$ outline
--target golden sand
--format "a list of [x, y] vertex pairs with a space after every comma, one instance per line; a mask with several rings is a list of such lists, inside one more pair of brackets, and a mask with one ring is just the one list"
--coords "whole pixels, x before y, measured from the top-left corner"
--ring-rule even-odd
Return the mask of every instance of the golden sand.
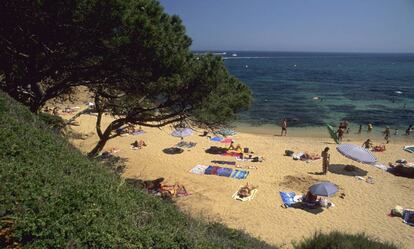
[[[272, 244], [283, 245], [287, 248], [291, 248], [291, 241], [298, 241], [318, 231], [326, 232], [336, 230], [351, 233], [363, 232], [383, 240], [392, 241], [405, 248], [414, 248], [414, 228], [403, 223], [401, 218], [386, 216], [395, 205], [414, 208], [414, 180], [395, 176], [374, 167], [354, 162], [344, 157], [336, 151], [335, 146], [329, 137], [283, 137], [271, 135], [259, 135], [244, 133], [236, 134], [233, 138], [244, 147], [248, 147], [257, 154], [264, 156], [265, 161], [261, 163], [237, 162], [243, 166], [255, 165], [259, 169], [250, 169], [250, 175], [244, 180], [208, 175], [197, 175], [188, 172], [197, 164], [211, 165], [211, 160], [221, 160], [236, 161], [234, 158], [208, 154], [204, 151], [211, 146], [223, 146], [224, 144], [210, 141], [204, 137], [200, 137], [201, 131], [184, 139], [197, 143], [196, 147], [185, 150], [182, 154], [174, 155], [163, 154], [162, 150], [178, 143], [181, 139], [170, 136], [171, 128], [156, 129], [144, 127], [145, 135], [118, 137], [106, 143], [105, 150], [115, 147], [120, 149], [119, 156], [127, 159], [127, 168], [123, 176], [127, 178], [152, 179], [164, 177], [166, 183], [172, 184], [176, 182], [183, 184], [192, 195], [175, 199], [177, 204], [183, 210], [195, 216], [201, 216], [221, 222], [232, 228], [241, 229]], [[301, 209], [290, 208], [286, 209], [281, 207], [282, 202], [278, 191], [292, 191], [302, 194], [312, 183], [320, 180], [333, 182], [340, 187], [339, 193], [329, 199], [336, 205], [317, 214]], [[320, 175], [322, 168], [321, 160], [308, 163], [284, 156], [285, 149], [320, 153], [326, 146], [330, 147], [331, 167], [327, 175]], [[387, 144], [387, 151], [375, 154], [382, 163], [386, 164], [400, 158], [414, 161], [414, 155], [402, 151], [403, 142]], [[241, 202], [231, 198], [235, 191], [247, 182], [259, 186], [255, 198], [249, 202]], [[96, 116], [84, 115], [79, 118], [80, 126], [72, 127], [74, 131], [86, 134], [94, 132]], [[85, 152], [89, 151], [98, 139], [94, 134], [85, 140], [70, 140], [73, 144]], [[375, 184], [356, 179], [355, 174], [345, 171], [344, 167], [349, 164], [359, 167], [357, 173], [363, 177], [372, 176]], [[130, 150], [130, 143], [142, 139], [149, 145], [140, 150]], [[360, 145], [365, 137], [361, 135], [346, 142]], [[103, 121], [107, 124], [111, 119], [106, 115]], [[340, 193], [345, 193], [345, 199], [339, 197]]]

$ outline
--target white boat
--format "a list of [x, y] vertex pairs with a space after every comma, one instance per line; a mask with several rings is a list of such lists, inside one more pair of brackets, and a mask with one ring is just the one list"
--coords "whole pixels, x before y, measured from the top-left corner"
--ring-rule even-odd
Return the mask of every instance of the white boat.
[[232, 56], [236, 57], [238, 55], [235, 53], [233, 53]]

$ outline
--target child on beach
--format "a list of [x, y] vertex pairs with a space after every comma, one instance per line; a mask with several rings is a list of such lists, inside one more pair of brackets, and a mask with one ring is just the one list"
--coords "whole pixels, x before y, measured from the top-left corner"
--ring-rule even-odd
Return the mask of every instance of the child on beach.
[[323, 174], [326, 175], [327, 173], [330, 161], [330, 154], [328, 153], [329, 149], [329, 147], [327, 147], [322, 151], [321, 155], [323, 159]]

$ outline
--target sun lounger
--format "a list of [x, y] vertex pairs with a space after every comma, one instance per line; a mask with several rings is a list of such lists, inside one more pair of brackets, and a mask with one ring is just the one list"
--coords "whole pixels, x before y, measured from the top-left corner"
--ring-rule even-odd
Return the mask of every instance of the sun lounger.
[[234, 193], [232, 197], [233, 199], [241, 201], [248, 201], [252, 200], [255, 196], [258, 190], [257, 189], [253, 189], [251, 192], [250, 196], [246, 197], [243, 198], [238, 195], [239, 190]]

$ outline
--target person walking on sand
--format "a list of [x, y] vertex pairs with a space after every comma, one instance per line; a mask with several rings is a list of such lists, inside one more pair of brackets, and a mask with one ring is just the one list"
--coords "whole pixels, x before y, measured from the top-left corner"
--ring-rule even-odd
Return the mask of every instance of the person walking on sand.
[[327, 173], [330, 161], [330, 154], [328, 153], [329, 149], [329, 147], [327, 147], [322, 151], [321, 155], [323, 159], [323, 174], [326, 175]]
[[385, 137], [384, 135], [384, 140], [385, 138], [387, 145], [389, 143], [390, 133], [390, 128], [387, 126], [383, 133], [384, 133]]
[[361, 134], [362, 130], [362, 125], [360, 123], [359, 127], [358, 134]]
[[285, 118], [282, 123], [281, 128], [282, 126], [281, 136], [287, 136], [287, 119]]

